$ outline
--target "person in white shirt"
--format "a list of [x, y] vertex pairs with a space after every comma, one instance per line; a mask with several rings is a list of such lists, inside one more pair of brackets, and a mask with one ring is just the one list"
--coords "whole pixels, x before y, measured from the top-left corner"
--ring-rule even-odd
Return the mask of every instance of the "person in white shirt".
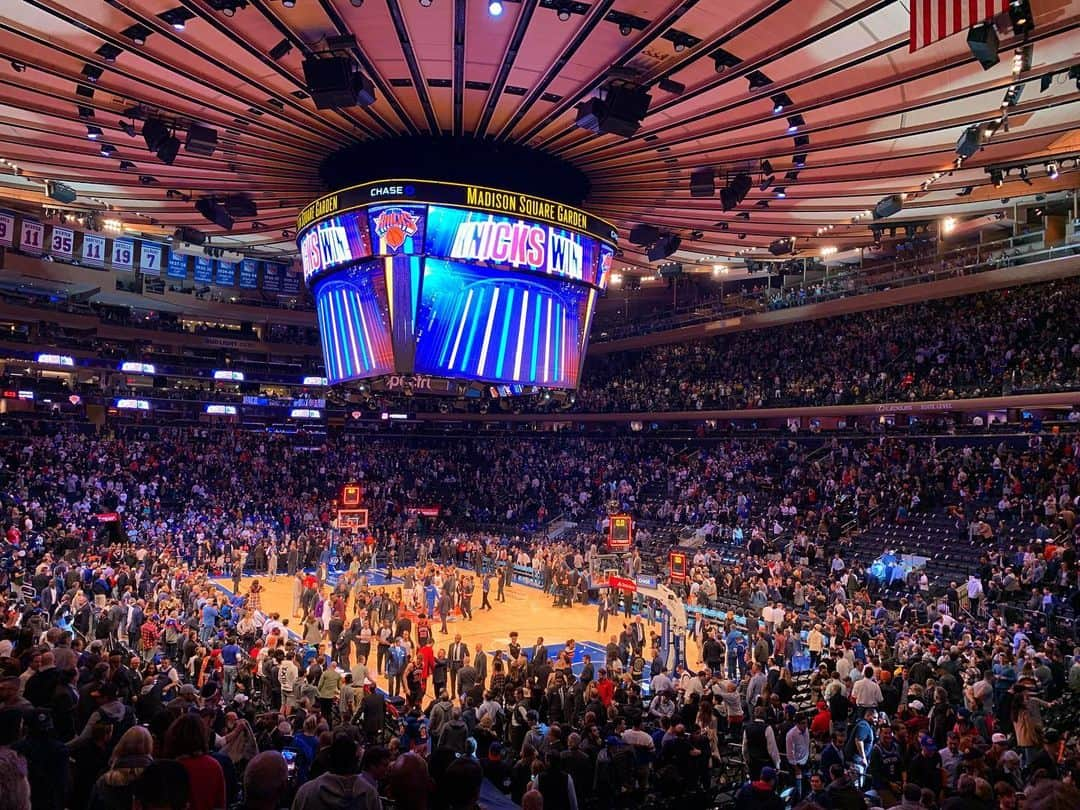
[[796, 724], [788, 732], [785, 739], [785, 752], [789, 765], [793, 769], [796, 782], [800, 782], [809, 760], [810, 750], [810, 737], [806, 715], [801, 715], [796, 719]]
[[879, 684], [874, 679], [874, 667], [867, 665], [863, 671], [863, 677], [853, 684], [851, 696], [859, 708], [876, 708], [884, 701]]

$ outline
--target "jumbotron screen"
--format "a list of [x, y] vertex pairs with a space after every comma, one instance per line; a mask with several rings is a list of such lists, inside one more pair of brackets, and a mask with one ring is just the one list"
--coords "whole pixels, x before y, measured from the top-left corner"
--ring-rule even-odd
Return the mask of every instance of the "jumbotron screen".
[[570, 389], [578, 385], [596, 299], [608, 285], [615, 244], [615, 227], [578, 209], [526, 195], [471, 186], [423, 181], [383, 181], [346, 189], [310, 204], [298, 218], [298, 238], [305, 278], [314, 295], [328, 380], [332, 383], [389, 375], [416, 373], [464, 380]]

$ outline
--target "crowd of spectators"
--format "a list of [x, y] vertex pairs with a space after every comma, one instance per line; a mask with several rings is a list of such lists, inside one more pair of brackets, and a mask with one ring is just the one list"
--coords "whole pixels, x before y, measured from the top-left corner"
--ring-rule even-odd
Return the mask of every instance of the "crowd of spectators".
[[590, 356], [573, 410], [632, 412], [755, 408], [788, 405], [822, 405], [947, 399], [1002, 395], [1017, 390], [1065, 390], [1080, 387], [1080, 337], [1076, 329], [1075, 302], [1080, 291], [1080, 280], [1062, 281], [890, 308], [727, 335], [708, 340], [681, 342], [640, 350]]
[[[547, 807], [712, 806], [726, 795], [741, 810], [797, 804], [839, 810], [885, 807], [993, 810], [1074, 801], [1074, 725], [1050, 727], [1080, 683], [1071, 626], [1058, 620], [1075, 602], [1080, 445], [1075, 434], [1021, 436], [972, 444], [875, 438], [858, 441], [720, 440], [689, 449], [658, 441], [545, 437], [426, 441], [389, 438], [352, 442], [340, 434], [316, 448], [250, 433], [162, 428], [111, 435], [72, 431], [5, 439], [0, 446], [5, 538], [5, 621], [0, 636], [0, 758], [12, 808], [266, 808], [425, 807]], [[616, 629], [602, 659], [576, 666], [572, 640], [555, 654], [526, 638], [489, 651], [463, 650], [416, 612], [472, 611], [472, 592], [503, 590], [514, 562], [535, 568], [558, 601], [589, 597], [583, 586], [606, 514], [630, 510], [657, 539], [673, 526], [697, 527], [708, 542], [695, 553], [683, 594], [689, 606], [717, 611], [695, 625], [684, 666], [668, 672], [642, 621], [616, 619], [610, 596], [597, 604], [598, 627], [610, 617]], [[898, 525], [925, 512], [951, 515], [986, 544], [967, 581], [940, 588], [923, 576], [887, 592], [857, 560], [858, 530], [880, 520]], [[390, 600], [368, 585], [359, 562], [371, 548], [341, 546], [343, 575], [326, 583], [331, 497], [351, 479], [362, 482], [379, 556], [404, 575], [404, 598]], [[245, 570], [295, 578], [295, 617], [262, 614], [258, 587], [244, 586], [232, 600], [209, 580]], [[577, 522], [579, 531], [549, 541], [541, 528], [558, 514]], [[385, 679], [408, 696], [403, 704], [368, 684]], [[425, 522], [413, 509], [440, 505], [441, 518]], [[626, 561], [632, 574], [644, 564], [637, 552]]]

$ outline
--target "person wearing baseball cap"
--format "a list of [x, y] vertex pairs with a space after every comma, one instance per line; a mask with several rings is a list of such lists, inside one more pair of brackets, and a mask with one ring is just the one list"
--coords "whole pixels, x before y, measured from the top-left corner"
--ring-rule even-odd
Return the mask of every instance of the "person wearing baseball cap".
[[943, 783], [943, 770], [942, 761], [933, 737], [924, 733], [920, 738], [920, 749], [918, 754], [911, 758], [908, 767], [908, 781], [930, 790], [936, 795], [940, 793]]

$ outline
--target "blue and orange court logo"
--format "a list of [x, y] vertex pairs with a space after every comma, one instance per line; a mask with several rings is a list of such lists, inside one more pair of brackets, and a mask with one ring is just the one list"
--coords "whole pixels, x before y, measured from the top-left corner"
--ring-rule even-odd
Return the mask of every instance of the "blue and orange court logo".
[[412, 213], [400, 208], [390, 208], [381, 211], [375, 221], [375, 233], [385, 244], [395, 251], [399, 250], [404, 244], [407, 239], [415, 235], [419, 228], [419, 218]]

